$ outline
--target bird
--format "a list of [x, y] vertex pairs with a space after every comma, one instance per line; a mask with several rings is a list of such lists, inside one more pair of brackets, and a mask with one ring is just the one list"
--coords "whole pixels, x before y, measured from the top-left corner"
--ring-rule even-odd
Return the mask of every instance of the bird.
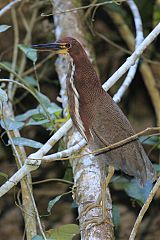
[[[40, 50], [44, 50], [53, 51], [58, 54], [69, 54], [70, 58], [70, 70], [66, 80], [67, 84], [68, 103], [70, 115], [73, 123], [82, 136], [86, 139], [87, 143], [97, 149], [105, 147], [125, 139], [135, 134], [135, 133], [129, 121], [122, 111], [112, 98], [102, 87], [101, 82], [88, 56], [81, 43], [77, 39], [70, 37], [65, 37], [53, 43], [37, 44], [32, 45], [32, 48]], [[154, 168], [139, 140], [140, 139], [135, 139], [127, 143], [110, 151], [104, 152], [102, 153], [103, 157], [107, 164], [115, 169], [120, 170], [126, 174], [135, 177], [142, 187], [148, 181], [154, 182], [155, 178], [155, 173]]]

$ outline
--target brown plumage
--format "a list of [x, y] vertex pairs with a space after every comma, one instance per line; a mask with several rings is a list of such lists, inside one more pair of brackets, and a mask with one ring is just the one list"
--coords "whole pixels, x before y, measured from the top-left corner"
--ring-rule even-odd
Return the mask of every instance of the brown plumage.
[[[80, 43], [75, 39], [67, 37], [53, 44], [52, 49], [55, 50], [61, 50], [66, 49], [71, 58], [71, 71], [70, 76], [67, 77], [67, 89], [69, 101], [69, 109], [71, 117], [75, 126], [79, 130], [83, 137], [85, 137], [89, 144], [93, 145], [97, 149], [115, 143], [128, 137], [135, 134], [130, 123], [121, 110], [108, 93], [103, 90], [99, 79], [86, 53]], [[135, 140], [129, 143], [105, 153], [102, 154], [109, 165], [113, 165], [116, 169], [120, 169], [127, 174], [135, 177], [143, 186], [147, 180], [154, 181], [155, 177], [154, 169], [139, 140]]]
[[[85, 136], [90, 144], [94, 144], [97, 149], [117, 142], [135, 134], [128, 120], [116, 103], [113, 100], [108, 93], [103, 90], [99, 79], [88, 57], [83, 48], [78, 41], [72, 38], [66, 38], [59, 41], [61, 42], [70, 44], [69, 53], [75, 66], [74, 79], [74, 84], [79, 96], [79, 109], [80, 115], [85, 131]], [[113, 165], [116, 169], [120, 169], [127, 174], [133, 176], [143, 185], [148, 180], [153, 181], [155, 176], [153, 167], [142, 146], [138, 139], [123, 146], [103, 154], [108, 164]], [[74, 94], [68, 77], [67, 84], [69, 103], [69, 108], [72, 120], [79, 131], [82, 132], [75, 117], [74, 104]]]

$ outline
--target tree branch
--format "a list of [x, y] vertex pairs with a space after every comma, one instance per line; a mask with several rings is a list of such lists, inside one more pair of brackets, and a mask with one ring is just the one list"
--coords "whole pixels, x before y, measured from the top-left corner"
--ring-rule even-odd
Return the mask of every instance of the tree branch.
[[[68, 149], [62, 151], [57, 153], [52, 154], [42, 157], [41, 161], [51, 162], [49, 161], [69, 160], [79, 158], [83, 158], [81, 157], [87, 156], [91, 154], [95, 154], [105, 152], [110, 151], [117, 148], [129, 143], [130, 142], [136, 140], [138, 137], [143, 136], [149, 136], [160, 135], [160, 127], [152, 127], [150, 128], [146, 128], [146, 129], [127, 138], [110, 145], [84, 154], [83, 155], [79, 155], [71, 156], [69, 155], [73, 154], [79, 150], [84, 146], [86, 145], [86, 141], [83, 139], [78, 143]], [[66, 157], [66, 156], [70, 156], [71, 157]]]
[[104, 90], [108, 91], [120, 78], [121, 77], [125, 74], [132, 65], [134, 65], [135, 62], [144, 51], [155, 39], [160, 33], [160, 22], [151, 32], [144, 40], [136, 49], [133, 53], [129, 58], [127, 58], [126, 62], [113, 74], [103, 85]]
[[[65, 136], [67, 132], [71, 129], [72, 125], [72, 123], [71, 119], [70, 119], [49, 139], [43, 147], [33, 154], [27, 157], [29, 158], [32, 160], [31, 164], [36, 166], [35, 167], [33, 166], [29, 171], [29, 167], [23, 168], [22, 174], [20, 170], [20, 174], [21, 178], [20, 179], [16, 173], [17, 178], [17, 180], [15, 176], [10, 188], [7, 183], [7, 186], [6, 191], [4, 191], [5, 187], [5, 185], [8, 181], [3, 185], [0, 188], [0, 196], [2, 196], [11, 189], [14, 185], [12, 185], [14, 181], [15, 182], [18, 183], [21, 179], [23, 177], [30, 171], [36, 170], [39, 167], [36, 165], [40, 165], [41, 164], [38, 160], [36, 161], [31, 159], [40, 159], [43, 156], [53, 147], [56, 142], [60, 140], [63, 136]], [[117, 75], [113, 74], [114, 77], [112, 78], [117, 81], [123, 74], [126, 70], [127, 71], [130, 66], [132, 66], [132, 64], [135, 60], [136, 56], [136, 50], [127, 61], [127, 67], [124, 69], [124, 66], [126, 66], [126, 63], [122, 65], [123, 67], [115, 73]], [[160, 32], [160, 24], [158, 24], [154, 32], [154, 29], [148, 36], [149, 39], [151, 37], [149, 44], [147, 39], [147, 45], [146, 47], [151, 43]], [[111, 80], [108, 84], [108, 81], [106, 86], [105, 84], [104, 86], [107, 90], [112, 87], [114, 83]], [[144, 45], [143, 43], [146, 43], [145, 39], [143, 42], [139, 47], [138, 52], [143, 52], [145, 48], [144, 49]], [[8, 79], [2, 79], [2, 81], [11, 81]], [[154, 34], [156, 31], [156, 36], [154, 36]], [[3, 187], [3, 192], [1, 192], [1, 191]], [[26, 159], [26, 164], [28, 163]], [[16, 83], [19, 84], [21, 83]], [[26, 174], [25, 172], [26, 170]]]
[[16, 4], [22, 1], [20, 0], [14, 0], [8, 4], [2, 9], [0, 11], [0, 17], [9, 10]]
[[[83, 215], [82, 213], [85, 208], [86, 204], [91, 203], [96, 203], [101, 192], [101, 178], [106, 175], [105, 161], [101, 162], [98, 158], [93, 156], [94, 155], [90, 155], [79, 159], [76, 159], [71, 162], [74, 178], [74, 184], [76, 187], [76, 191], [74, 197], [78, 205], [80, 227], [81, 231], [81, 239], [113, 239], [113, 228], [112, 224], [108, 224], [108, 222], [102, 223], [98, 225], [90, 224], [90, 220], [93, 220], [97, 215], [101, 220], [101, 208], [94, 207], [93, 209], [86, 214]], [[77, 39], [82, 43], [86, 50], [91, 60], [93, 59], [93, 55], [90, 54], [94, 52], [93, 51], [85, 38], [86, 34], [89, 37], [84, 27], [83, 17], [80, 13], [74, 14], [74, 12], [67, 12], [64, 14], [54, 15], [55, 28], [56, 38], [58, 39], [64, 36], [72, 36]], [[61, 97], [63, 101], [64, 115], [68, 112], [66, 111], [68, 102], [66, 96], [66, 78], [68, 71], [69, 62], [69, 58], [59, 56], [56, 63], [56, 69], [58, 73], [61, 86]], [[57, 0], [53, 1], [54, 8], [64, 11], [68, 9], [72, 9], [76, 7], [74, 0], [67, 1]], [[66, 140], [68, 144], [67, 143], [67, 148], [71, 148], [77, 143], [77, 139], [80, 139], [80, 136], [78, 132], [74, 130], [74, 132], [69, 132]], [[106, 193], [107, 199], [106, 207], [111, 210], [106, 211], [106, 217], [110, 223], [112, 220], [112, 207], [110, 195], [108, 188]], [[83, 149], [82, 154], [91, 150], [86, 147]], [[74, 21], [74, 28], [71, 26]]]
[[[136, 5], [133, 0], [128, 0], [127, 2], [132, 12], [134, 19], [135, 26], [136, 30], [136, 44], [135, 48], [136, 48], [141, 44], [144, 39], [143, 35], [142, 22], [141, 17], [139, 13], [139, 11]], [[114, 101], [119, 102], [124, 94], [124, 93], [131, 83], [134, 77], [137, 70], [138, 65], [140, 56], [139, 57], [133, 66], [131, 66], [128, 72], [127, 76], [124, 81], [123, 83], [117, 92], [113, 97]]]
[[[152, 104], [153, 104], [156, 115], [157, 121], [157, 126], [160, 126], [160, 110], [159, 112], [160, 106], [160, 95], [152, 72], [147, 62], [143, 61], [142, 61], [140, 65], [140, 71], [143, 77], [143, 80], [145, 84], [151, 98]], [[132, 50], [134, 49], [134, 38], [132, 33], [129, 28], [126, 24], [125, 20], [123, 20], [122, 16], [119, 14], [115, 12], [112, 12], [111, 14], [108, 12], [113, 21], [117, 26], [118, 30], [120, 33], [123, 39], [126, 43], [131, 51]], [[159, 23], [157, 26], [157, 30], [159, 33]], [[116, 72], [111, 78], [114, 76], [115, 79], [116, 77]], [[152, 33], [151, 33], [147, 36], [149, 37]], [[115, 80], [116, 81], [119, 79]], [[112, 85], [112, 80], [111, 83]], [[109, 86], [110, 88], [110, 83]]]
[[[35, 153], [29, 156], [30, 160], [26, 160], [25, 165], [16, 172], [5, 184], [1, 186], [0, 191], [0, 196], [4, 195], [7, 192], [15, 185], [25, 176], [30, 172], [37, 169], [41, 163], [40, 159], [52, 148], [54, 144], [66, 134], [70, 128], [71, 128], [72, 124], [71, 120], [70, 120], [62, 126], [47, 142], [42, 148]], [[113, 75], [114, 82], [110, 80], [111, 81], [107, 82], [107, 88], [105, 84], [105, 89], [109, 89], [114, 83], [116, 81], [129, 69], [139, 56], [156, 37], [160, 32], [160, 24], [158, 24], [155, 28], [135, 51], [122, 67], [118, 70], [116, 74]], [[80, 175], [75, 175], [75, 180], [77, 183], [80, 179], [81, 181], [82, 173], [80, 170], [80, 164], [79, 159], [77, 162], [73, 162], [73, 169], [74, 173], [79, 172]], [[85, 171], [89, 171], [90, 162], [91, 163], [93, 163], [92, 158], [88, 158], [88, 155], [86, 160], [85, 158], [87, 165], [86, 167], [85, 165], [84, 174], [85, 179], [88, 175], [86, 175]], [[77, 137], [77, 133], [74, 133], [72, 141], [69, 142], [69, 146], [73, 145], [71, 144], [75, 144], [75, 140]], [[56, 29], [57, 38], [58, 36], [59, 38], [62, 33], [62, 29], [58, 29], [58, 26]], [[83, 186], [81, 190], [79, 184], [77, 188], [77, 189], [81, 191], [85, 187]], [[95, 192], [95, 196], [97, 196], [97, 194], [93, 188], [93, 195]], [[80, 213], [84, 206], [80, 206]], [[92, 165], [94, 171], [98, 169], [93, 166]], [[81, 42], [81, 36], [77, 37]], [[102, 171], [99, 167], [99, 173]], [[70, 35], [74, 36], [74, 33]], [[97, 176], [100, 176], [100, 174], [97, 174]], [[97, 177], [96, 179], [95, 177], [96, 181], [98, 181]], [[66, 18], [66, 16], [64, 20], [65, 22]], [[100, 185], [97, 187], [100, 188]], [[93, 164], [97, 164], [97, 162], [95, 163]], [[79, 198], [78, 201], [80, 200]]]

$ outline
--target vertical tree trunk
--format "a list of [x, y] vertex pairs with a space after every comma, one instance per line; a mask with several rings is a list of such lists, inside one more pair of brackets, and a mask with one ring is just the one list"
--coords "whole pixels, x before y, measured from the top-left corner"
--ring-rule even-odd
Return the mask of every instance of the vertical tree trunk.
[[[112, 221], [112, 204], [109, 189], [106, 190], [106, 205], [107, 209], [109, 209], [106, 213], [107, 222], [95, 225], [95, 220], [98, 215], [99, 220], [103, 219], [102, 218], [102, 209], [97, 207], [83, 214], [83, 210], [88, 203], [96, 203], [101, 192], [101, 178], [106, 175], [105, 160], [101, 161], [97, 158], [92, 155], [78, 159], [76, 159], [71, 162], [73, 170], [74, 180], [76, 191], [74, 197], [78, 205], [80, 227], [81, 231], [81, 239], [89, 240], [108, 239], [114, 239], [114, 235]], [[58, 14], [54, 14], [57, 11], [63, 11], [74, 8], [80, 6], [80, 1], [73, 1], [53, 0], [53, 10], [55, 27], [55, 34], [57, 39], [66, 36], [70, 36], [75, 38], [79, 40], [83, 45], [89, 56], [92, 61], [93, 57], [93, 50], [91, 46], [90, 35], [86, 30], [84, 26], [84, 16], [82, 10], [78, 11], [73, 11], [65, 13]], [[64, 116], [66, 113], [67, 102], [66, 93], [66, 77], [68, 70], [69, 63], [69, 59], [64, 56], [59, 56], [56, 62], [56, 67], [59, 79], [61, 86], [61, 92], [60, 92], [63, 102]], [[73, 128], [68, 135], [66, 139], [66, 143], [68, 147], [74, 145], [81, 137], [79, 133]], [[81, 151], [81, 154], [89, 150], [87, 147]]]
[[[22, 213], [24, 218], [25, 230], [26, 239], [29, 240], [30, 240], [37, 234], [36, 221], [34, 206], [32, 200], [30, 192], [31, 191], [32, 193], [32, 180], [30, 172], [27, 176], [22, 179], [20, 183], [21, 183], [22, 201]], [[15, 151], [13, 148], [13, 152], [15, 156], [16, 162], [19, 169], [22, 165], [23, 165], [26, 158], [26, 155], [25, 150], [23, 147], [15, 146]], [[12, 106], [10, 102], [4, 107], [5, 118], [6, 117], [13, 118], [14, 120], [14, 116]], [[20, 132], [17, 130], [13, 130], [15, 131], [9, 131], [11, 137], [20, 137]], [[20, 162], [18, 161], [17, 157], [19, 158]], [[29, 191], [28, 187], [30, 187], [30, 191]], [[21, 161], [21, 165], [20, 164]]]

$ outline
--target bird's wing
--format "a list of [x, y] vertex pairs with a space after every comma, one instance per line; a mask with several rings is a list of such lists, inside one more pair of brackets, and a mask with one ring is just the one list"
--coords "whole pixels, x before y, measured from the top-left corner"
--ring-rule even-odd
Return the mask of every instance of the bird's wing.
[[[113, 100], [109, 98], [110, 99], [106, 101], [106, 105], [102, 105], [107, 107], [104, 109], [97, 104], [97, 112], [95, 108], [95, 115], [94, 119], [92, 123], [91, 132], [94, 139], [95, 147], [101, 148], [117, 142], [129, 137], [134, 134], [134, 132], [129, 122], [123, 113], [117, 105]], [[129, 175], [136, 177], [143, 185], [147, 180], [154, 180], [154, 171], [153, 167], [142, 146], [138, 139], [133, 141], [128, 143], [122, 146], [112, 150], [106, 153], [105, 156], [107, 159], [108, 164], [114, 165], [116, 168], [120, 169]], [[103, 102], [105, 104], [105, 97]]]

